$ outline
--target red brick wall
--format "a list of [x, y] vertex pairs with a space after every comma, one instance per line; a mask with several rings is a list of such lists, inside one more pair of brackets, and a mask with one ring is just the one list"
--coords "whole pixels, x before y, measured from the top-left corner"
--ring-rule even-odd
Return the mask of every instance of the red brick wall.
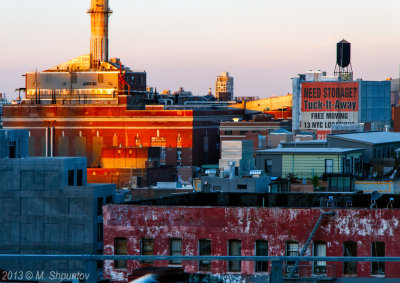
[[[236, 239], [241, 240], [242, 256], [254, 256], [255, 241], [263, 239], [268, 241], [268, 250], [270, 256], [283, 256], [285, 252], [285, 242], [291, 240], [299, 242], [299, 249], [301, 250], [313, 228], [320, 214], [320, 209], [259, 208], [215, 207], [163, 207], [118, 205], [104, 206], [104, 254], [114, 255], [114, 237], [124, 237], [128, 239], [128, 254], [135, 255], [140, 254], [140, 238], [154, 238], [154, 251], [156, 255], [169, 255], [169, 238], [181, 238], [183, 246], [183, 255], [198, 255], [198, 239], [212, 239], [212, 255], [227, 255], [227, 244], [229, 239]], [[324, 219], [314, 237], [313, 241], [325, 241], [327, 245], [326, 252], [327, 256], [343, 256], [343, 242], [348, 241], [357, 242], [357, 256], [362, 257], [371, 256], [371, 242], [379, 241], [385, 242], [386, 256], [399, 256], [400, 244], [396, 237], [400, 232], [400, 211], [392, 209], [335, 209], [336, 215]], [[127, 271], [113, 269], [113, 261], [106, 261], [105, 266], [105, 276], [114, 280], [124, 280]], [[400, 277], [400, 270], [397, 263], [386, 263], [386, 272], [385, 276], [389, 278]], [[357, 263], [358, 277], [370, 277], [371, 263]], [[212, 273], [223, 274], [227, 273], [227, 262], [212, 261]], [[342, 277], [343, 268], [342, 263], [327, 263], [328, 265], [336, 264], [336, 269], [328, 269], [328, 276]], [[241, 274], [252, 274], [254, 270], [254, 262], [242, 262]], [[183, 262], [183, 266], [186, 272], [197, 272], [197, 262]], [[130, 261], [128, 265], [128, 271], [142, 267], [138, 261]], [[155, 261], [154, 266], [168, 266], [167, 261]], [[312, 245], [310, 245], [306, 254], [312, 255]]]

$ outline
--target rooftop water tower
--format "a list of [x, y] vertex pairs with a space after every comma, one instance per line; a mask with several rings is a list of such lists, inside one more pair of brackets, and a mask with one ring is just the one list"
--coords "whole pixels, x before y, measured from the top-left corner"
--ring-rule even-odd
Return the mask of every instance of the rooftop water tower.
[[343, 39], [343, 40], [337, 43], [337, 56], [335, 69], [334, 74], [338, 76], [342, 81], [352, 81], [353, 79], [353, 72], [351, 64], [351, 43], [350, 43]]

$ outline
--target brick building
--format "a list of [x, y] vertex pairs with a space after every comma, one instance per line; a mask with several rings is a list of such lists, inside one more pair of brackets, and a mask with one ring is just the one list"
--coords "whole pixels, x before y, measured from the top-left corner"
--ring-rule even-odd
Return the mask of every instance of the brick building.
[[[395, 236], [400, 232], [398, 202], [400, 198], [396, 195], [385, 195], [376, 202], [376, 209], [370, 209], [371, 196], [366, 194], [336, 194], [330, 199], [327, 194], [301, 194], [297, 193], [279, 194], [197, 193], [136, 202], [123, 205], [108, 205], [104, 207], [104, 254], [155, 255], [205, 255], [218, 256], [235, 255], [250, 256], [265, 255], [272, 256], [298, 256], [322, 213], [329, 211], [334, 214], [324, 217], [305, 252], [309, 256], [356, 256], [360, 257], [389, 256], [399, 256], [400, 244]], [[127, 275], [134, 270], [147, 266], [162, 267], [182, 267], [188, 273], [197, 274], [206, 273], [225, 282], [237, 282], [232, 280], [245, 280], [245, 282], [266, 282], [271, 267], [270, 262], [204, 261], [200, 262], [188, 261], [178, 262], [158, 261], [150, 262], [128, 261], [105, 261], [105, 277], [115, 281], [127, 281]], [[296, 274], [299, 278], [329, 279], [335, 282], [364, 282], [378, 278], [382, 282], [395, 282], [392, 278], [400, 278], [398, 263], [376, 263], [360, 262], [356, 263], [330, 262], [301, 262]], [[287, 278], [293, 262], [286, 262], [284, 271]]]
[[[21, 128], [29, 130], [29, 155], [34, 156], [86, 156], [89, 169], [89, 181], [102, 182], [113, 182], [121, 186], [126, 186], [133, 175], [147, 180], [144, 185], [154, 184], [158, 181], [173, 181], [178, 173], [166, 168], [166, 175], [156, 168], [164, 167], [188, 167], [199, 166], [203, 164], [217, 163], [219, 155], [219, 121], [228, 120], [242, 115], [243, 110], [224, 108], [216, 110], [208, 106], [199, 106], [174, 110], [164, 110], [164, 106], [148, 106], [146, 110], [129, 110], [131, 105], [120, 97], [120, 104], [106, 105], [78, 105], [21, 105], [4, 107], [4, 127], [12, 129]], [[180, 178], [185, 179], [191, 178], [191, 172]], [[156, 177], [148, 178], [149, 174]]]

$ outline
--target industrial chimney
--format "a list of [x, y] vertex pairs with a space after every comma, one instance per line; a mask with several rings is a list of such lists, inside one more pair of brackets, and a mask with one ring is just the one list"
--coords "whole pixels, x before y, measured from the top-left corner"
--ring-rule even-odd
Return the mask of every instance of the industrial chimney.
[[100, 66], [100, 62], [108, 61], [108, 17], [112, 12], [109, 8], [109, 0], [91, 0], [91, 8], [87, 11], [91, 16], [91, 36], [90, 47], [91, 63], [91, 67], [96, 69]]

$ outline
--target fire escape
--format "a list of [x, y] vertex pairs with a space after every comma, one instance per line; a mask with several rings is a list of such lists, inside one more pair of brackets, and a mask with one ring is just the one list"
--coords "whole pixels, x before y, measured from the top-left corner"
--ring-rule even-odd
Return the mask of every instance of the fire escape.
[[[299, 262], [297, 261], [292, 265], [287, 267], [288, 272], [285, 280], [301, 282], [310, 282], [333, 281], [336, 279], [333, 277], [322, 276], [318, 276], [306, 277], [300, 276], [299, 269]], [[308, 238], [300, 252], [299, 256], [304, 256], [318, 229], [324, 219], [330, 216], [334, 216], [336, 212], [332, 211], [322, 211], [310, 234]], [[330, 206], [329, 200], [327, 205]]]

